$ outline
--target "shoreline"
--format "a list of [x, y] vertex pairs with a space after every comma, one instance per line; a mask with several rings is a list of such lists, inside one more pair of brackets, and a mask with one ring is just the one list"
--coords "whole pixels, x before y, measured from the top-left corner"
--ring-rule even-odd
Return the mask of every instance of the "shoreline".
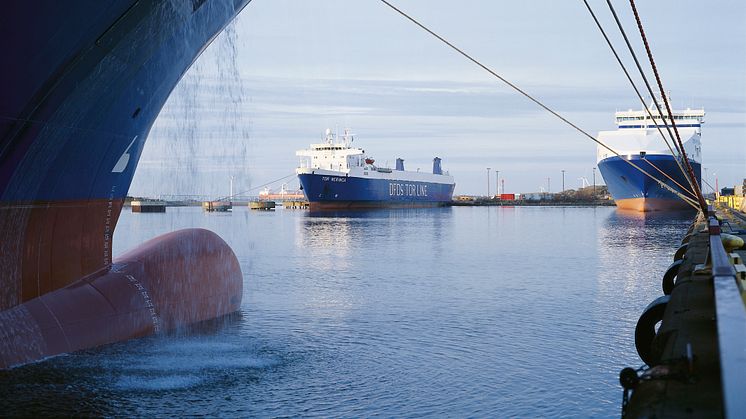
[[477, 200], [473, 201], [454, 201], [449, 204], [451, 206], [550, 206], [554, 207], [559, 206], [586, 207], [609, 206], [616, 206], [613, 200], [583, 201], [576, 200], [572, 201], [536, 201], [514, 200], [510, 201], [490, 200]]
[[[447, 202], [442, 206], [540, 206], [555, 207], [559, 206], [572, 207], [582, 207], [615, 206], [614, 200], [584, 201], [537, 201], [515, 200], [486, 200], [464, 201], [455, 201]], [[186, 201], [168, 201], [150, 200], [156, 202], [166, 207], [198, 207], [202, 205], [201, 201], [190, 200]], [[232, 206], [248, 206], [250, 201], [242, 200], [240, 201], [232, 201]], [[123, 207], [130, 207], [132, 202], [126, 201]], [[284, 201], [272, 201], [281, 203]]]

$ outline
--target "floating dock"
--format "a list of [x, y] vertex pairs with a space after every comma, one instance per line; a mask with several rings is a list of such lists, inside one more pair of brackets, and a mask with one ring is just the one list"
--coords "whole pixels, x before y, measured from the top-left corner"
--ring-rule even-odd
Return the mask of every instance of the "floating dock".
[[309, 207], [309, 202], [304, 200], [290, 200], [288, 201], [283, 201], [282, 204], [283, 208], [288, 209], [308, 209]]
[[[746, 238], [746, 217], [725, 208], [718, 208], [718, 213], [711, 209], [707, 217], [700, 215], [689, 230], [662, 280], [662, 296], [653, 301], [646, 309], [638, 321], [635, 332], [635, 345], [646, 366], [638, 369], [626, 368], [620, 373], [620, 382], [625, 390], [621, 417], [742, 417], [746, 412], [746, 349], [746, 268], [743, 264], [746, 254], [742, 239]], [[661, 325], [656, 332], [655, 326], [659, 321]]]
[[132, 213], [166, 213], [166, 204], [164, 201], [146, 200], [133, 200], [130, 205]]
[[276, 205], [277, 204], [273, 201], [267, 201], [262, 200], [258, 201], [253, 201], [249, 202], [249, 208], [253, 210], [271, 210], [275, 209]]
[[232, 210], [232, 203], [229, 201], [203, 201], [202, 206], [203, 210], [210, 212], [226, 212]]

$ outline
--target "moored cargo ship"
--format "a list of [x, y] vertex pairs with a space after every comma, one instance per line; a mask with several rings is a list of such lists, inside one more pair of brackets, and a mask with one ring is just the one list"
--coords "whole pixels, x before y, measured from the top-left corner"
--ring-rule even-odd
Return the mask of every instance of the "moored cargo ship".
[[238, 260], [228, 245], [214, 233], [200, 229], [187, 229], [161, 235], [118, 257], [112, 256], [112, 242], [117, 222], [150, 129], [173, 88], [204, 49], [247, 4], [250, 0], [172, 1], [142, 0], [74, 1], [39, 0], [32, 2], [15, 1], [4, 5], [0, 28], [0, 46], [4, 61], [0, 73], [0, 233], [0, 289], [0, 370], [58, 354], [154, 333], [222, 316], [237, 311], [241, 304], [243, 281]]
[[353, 137], [346, 129], [341, 141], [337, 141], [331, 130], [327, 128], [323, 143], [311, 144], [310, 149], [296, 151], [296, 155], [301, 158], [300, 165], [296, 170], [302, 188], [308, 201], [311, 210], [388, 207], [422, 207], [443, 206], [451, 201], [455, 185], [453, 177], [447, 172], [443, 172], [440, 158], [434, 157], [432, 173], [404, 170], [404, 161], [398, 158], [394, 169], [375, 165], [375, 160], [366, 155], [364, 149], [351, 147]]
[[[666, 147], [659, 131], [659, 127], [665, 132], [670, 123], [668, 116], [661, 118], [653, 103], [648, 110], [630, 110], [615, 113], [615, 122], [619, 128], [615, 131], [601, 131], [597, 139], [618, 152], [619, 156], [615, 155], [605, 148], [599, 145], [597, 151], [597, 164], [610, 193], [619, 208], [640, 211], [674, 210], [690, 208], [685, 201], [653, 179], [638, 170], [629, 163], [636, 165], [677, 192], [688, 195], [681, 187], [689, 188], [689, 182], [679, 167], [681, 157], [672, 155]], [[690, 164], [694, 172], [697, 182], [701, 184], [701, 126], [704, 122], [704, 109], [673, 110], [673, 117]]]

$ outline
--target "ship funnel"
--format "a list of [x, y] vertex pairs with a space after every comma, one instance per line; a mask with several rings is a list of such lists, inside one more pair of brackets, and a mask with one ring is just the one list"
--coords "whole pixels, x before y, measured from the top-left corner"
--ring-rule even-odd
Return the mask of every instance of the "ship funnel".
[[400, 158], [397, 158], [396, 161], [396, 170], [399, 171], [404, 171], [404, 160]]
[[433, 160], [433, 174], [442, 175], [441, 160], [439, 157], [435, 157]]

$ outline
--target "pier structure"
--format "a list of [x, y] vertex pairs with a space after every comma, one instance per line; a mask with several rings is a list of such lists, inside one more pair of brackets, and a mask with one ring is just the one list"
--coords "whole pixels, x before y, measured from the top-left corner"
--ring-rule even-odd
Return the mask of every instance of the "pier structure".
[[233, 204], [229, 201], [205, 201], [201, 204], [204, 211], [211, 212], [226, 212], [232, 210]]
[[249, 208], [253, 210], [273, 210], [276, 208], [276, 204], [274, 201], [262, 200], [257, 200], [253, 201], [250, 201], [248, 204]]
[[638, 321], [635, 332], [635, 342], [639, 355], [646, 365], [640, 369], [624, 368], [619, 376], [624, 390], [622, 417], [739, 417], [746, 412], [746, 308], [746, 276], [744, 239], [746, 235], [746, 215], [720, 206], [717, 212], [711, 207], [708, 216], [700, 215], [690, 228], [662, 280], [662, 296], [650, 303]]
[[301, 199], [303, 200], [290, 200], [282, 201], [282, 204], [283, 208], [288, 209], [308, 209], [309, 207], [309, 202], [306, 200]]
[[130, 203], [131, 211], [134, 213], [166, 213], [166, 202], [158, 200], [134, 200]]

